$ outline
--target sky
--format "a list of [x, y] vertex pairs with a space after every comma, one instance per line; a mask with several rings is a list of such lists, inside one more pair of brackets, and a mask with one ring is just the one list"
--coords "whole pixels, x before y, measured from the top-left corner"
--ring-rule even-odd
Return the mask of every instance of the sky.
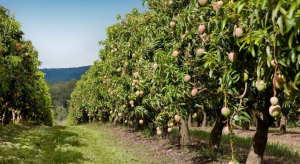
[[119, 14], [125, 15], [126, 13], [130, 13], [133, 8], [137, 8], [140, 12], [144, 12], [147, 9], [142, 6], [142, 0], [0, 0], [0, 5], [10, 10], [10, 14], [15, 14], [15, 19], [22, 24], [21, 30], [25, 33], [24, 38], [27, 40], [31, 40], [39, 53], [39, 59], [42, 63], [41, 68], [61, 68], [76, 67], [92, 65], [94, 61], [99, 59], [98, 53], [101, 47], [98, 44], [99, 41], [106, 39], [105, 29], [110, 26], [118, 22], [116, 16]]

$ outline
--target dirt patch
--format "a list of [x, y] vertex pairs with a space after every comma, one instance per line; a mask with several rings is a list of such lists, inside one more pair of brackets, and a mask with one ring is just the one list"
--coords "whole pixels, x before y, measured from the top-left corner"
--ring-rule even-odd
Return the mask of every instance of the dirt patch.
[[[284, 134], [274, 133], [270, 133], [269, 131], [268, 138], [268, 142], [273, 143], [277, 143], [285, 145], [292, 148], [300, 154], [300, 128], [287, 128], [287, 132], [289, 133]], [[244, 130], [234, 129], [233, 132], [234, 132], [236, 136], [243, 137], [250, 137], [252, 138], [255, 134], [256, 130], [253, 128], [249, 129], [251, 130]], [[210, 132], [212, 128], [211, 127], [207, 127], [205, 128], [193, 128], [191, 129], [197, 130], [201, 130], [205, 131]], [[270, 128], [270, 130], [279, 130], [279, 128]], [[298, 133], [293, 133], [293, 132], [297, 132]]]
[[[120, 140], [124, 141], [122, 146], [128, 147], [128, 149], [136, 148], [140, 151], [147, 151], [147, 158], [152, 159], [150, 163], [160, 163], [162, 162], [167, 164], [172, 163], [189, 164], [200, 163], [211, 164], [228, 163], [230, 156], [230, 148], [229, 144], [225, 144], [221, 145], [221, 150], [219, 155], [213, 160], [208, 157], [207, 150], [208, 142], [208, 138], [204, 139], [200, 139], [199, 137], [191, 136], [192, 138], [189, 146], [187, 146], [180, 148], [178, 144], [178, 136], [174, 136], [170, 135], [165, 139], [160, 136], [153, 136], [148, 138], [144, 137], [141, 132], [136, 132], [131, 129], [126, 128], [122, 127], [115, 127], [109, 124], [103, 125], [107, 131], [107, 132], [114, 133], [116, 137]], [[271, 142], [279, 142], [284, 144], [286, 143], [292, 146], [293, 143], [289, 143], [289, 141], [296, 142], [300, 141], [300, 134], [291, 134], [279, 135], [272, 133], [268, 135]], [[284, 157], [277, 157], [273, 156], [265, 155], [263, 163], [266, 164], [279, 164], [283, 163], [296, 164], [300, 162], [293, 159], [288, 159]], [[235, 147], [235, 154], [240, 163], [245, 163], [246, 161], [248, 152], [250, 148], [246, 147]], [[235, 135], [242, 137], [251, 137], [255, 134], [255, 130], [249, 131], [235, 130]], [[196, 128], [206, 131], [211, 131], [211, 128]], [[296, 143], [295, 149], [298, 149], [299, 143]], [[288, 138], [288, 140], [282, 139], [286, 137]]]

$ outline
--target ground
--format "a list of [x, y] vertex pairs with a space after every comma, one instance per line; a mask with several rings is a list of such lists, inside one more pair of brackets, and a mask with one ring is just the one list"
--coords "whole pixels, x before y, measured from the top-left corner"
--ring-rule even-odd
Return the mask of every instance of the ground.
[[[204, 131], [195, 130], [191, 130], [191, 134], [192, 140], [190, 145], [180, 149], [177, 143], [178, 139], [178, 131], [175, 127], [173, 131], [165, 140], [160, 136], [149, 136], [147, 132], [136, 132], [130, 129], [119, 126], [115, 127], [110, 124], [88, 124], [90, 125], [70, 126], [54, 126], [54, 127], [26, 125], [10, 125], [0, 128], [0, 164], [20, 164], [24, 163], [37, 164], [43, 163], [48, 164], [60, 163], [109, 164], [120, 163], [124, 164], [143, 163], [159, 163], [170, 164], [176, 163], [180, 164], [191, 163], [227, 163], [230, 159], [230, 148], [228, 142], [228, 136], [222, 137], [221, 150], [219, 155], [213, 160], [209, 158], [206, 149], [208, 141], [209, 131], [210, 128], [203, 129]], [[265, 154], [264, 163], [268, 164], [285, 163], [299, 163], [299, 157], [290, 154], [286, 154], [286, 150], [278, 145], [270, 145]], [[251, 139], [247, 139], [235, 137], [234, 144], [236, 157], [242, 163], [246, 159]], [[300, 134], [284, 134], [289, 137], [289, 142], [299, 142]], [[234, 131], [239, 135], [249, 136], [254, 134], [254, 131]], [[270, 134], [270, 140], [273, 142], [280, 139], [279, 135]], [[282, 139], [283, 143], [287, 142], [289, 144], [286, 140]], [[279, 146], [279, 151], [275, 148]], [[299, 149], [296, 145], [295, 150]]]

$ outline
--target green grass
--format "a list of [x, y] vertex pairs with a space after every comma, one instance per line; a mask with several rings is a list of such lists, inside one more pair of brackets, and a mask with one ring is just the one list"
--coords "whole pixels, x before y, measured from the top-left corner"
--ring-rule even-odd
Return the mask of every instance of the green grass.
[[[300, 134], [300, 131], [297, 131], [287, 130], [286, 133], [291, 134]], [[276, 129], [269, 129], [269, 131], [267, 132], [272, 133], [280, 133], [280, 130]]]
[[[296, 152], [294, 152], [293, 148], [287, 146], [282, 144], [276, 143], [272, 143], [268, 142], [266, 146], [265, 151], [269, 155], [280, 157], [285, 156], [285, 157], [289, 157], [297, 159], [300, 159], [299, 154]], [[236, 147], [240, 147], [249, 150], [252, 144], [253, 137], [242, 137], [234, 136], [233, 139], [233, 146]], [[190, 130], [190, 136], [195, 138], [196, 137], [200, 138], [204, 140], [209, 138], [210, 134], [210, 132], [203, 131], [199, 130]], [[229, 144], [230, 144], [230, 139], [229, 135], [222, 135], [221, 141], [220, 145]], [[178, 129], [175, 129], [172, 131], [173, 135], [179, 135], [179, 133]]]
[[37, 126], [29, 125], [25, 126], [21, 125], [10, 125], [0, 128], [0, 164], [54, 164], [77, 163], [82, 163], [87, 164], [91, 163], [96, 164], [117, 164], [122, 163], [126, 164], [141, 163], [151, 163], [148, 158], [140, 158], [148, 152], [142, 153], [135, 149], [122, 146], [122, 141], [117, 140], [113, 133], [107, 132], [100, 126], [93, 124], [92, 125], [70, 126], [72, 127], [58, 126], [51, 127], [43, 126]]

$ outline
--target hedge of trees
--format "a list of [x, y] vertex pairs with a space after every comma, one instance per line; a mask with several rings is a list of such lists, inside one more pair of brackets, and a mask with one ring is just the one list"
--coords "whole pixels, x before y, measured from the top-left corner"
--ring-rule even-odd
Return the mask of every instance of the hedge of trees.
[[71, 100], [70, 99], [71, 94], [75, 87], [77, 82], [75, 78], [74, 78], [68, 82], [64, 82], [60, 81], [56, 83], [52, 84], [47, 82], [47, 84], [49, 87], [49, 92], [51, 96], [53, 109], [54, 113], [54, 119], [62, 121], [62, 120], [67, 118], [67, 114], [69, 109], [69, 104], [67, 103]]
[[42, 64], [38, 59], [38, 51], [35, 49], [30, 40], [24, 40], [22, 37], [24, 33], [20, 30], [21, 24], [15, 21], [14, 16], [10, 14], [8, 10], [1, 6], [0, 7], [0, 119], [1, 125], [4, 125], [12, 123], [19, 123], [22, 121], [30, 120], [40, 122], [46, 125], [53, 126], [53, 114], [51, 109], [51, 98], [48, 92], [49, 89], [44, 80], [44, 74], [37, 68]]
[[107, 121], [110, 116], [115, 120], [121, 120], [133, 127], [148, 126], [158, 127], [157, 134], [166, 133], [174, 123], [178, 122], [180, 131], [180, 145], [186, 145], [188, 138], [188, 124], [189, 116], [203, 110], [215, 113], [215, 121], [210, 138], [210, 149], [213, 154], [218, 151], [222, 132], [232, 136], [232, 129], [239, 126], [238, 122], [250, 122], [256, 125], [257, 129], [248, 155], [247, 164], [261, 163], [267, 141], [268, 129], [281, 114], [286, 116], [288, 111], [293, 111], [297, 108], [299, 81], [300, 48], [299, 43], [300, 18], [299, 1], [267, 0], [226, 0], [222, 1], [204, 0], [143, 0], [143, 4], [148, 6], [148, 10], [140, 14], [136, 8], [123, 17], [118, 14], [117, 18], [121, 22], [106, 28], [107, 39], [98, 43], [105, 48], [100, 50], [99, 55], [101, 61], [95, 61], [93, 65], [81, 79], [71, 96], [70, 109], [68, 120], [68, 124], [78, 124], [85, 123], [93, 119]]

